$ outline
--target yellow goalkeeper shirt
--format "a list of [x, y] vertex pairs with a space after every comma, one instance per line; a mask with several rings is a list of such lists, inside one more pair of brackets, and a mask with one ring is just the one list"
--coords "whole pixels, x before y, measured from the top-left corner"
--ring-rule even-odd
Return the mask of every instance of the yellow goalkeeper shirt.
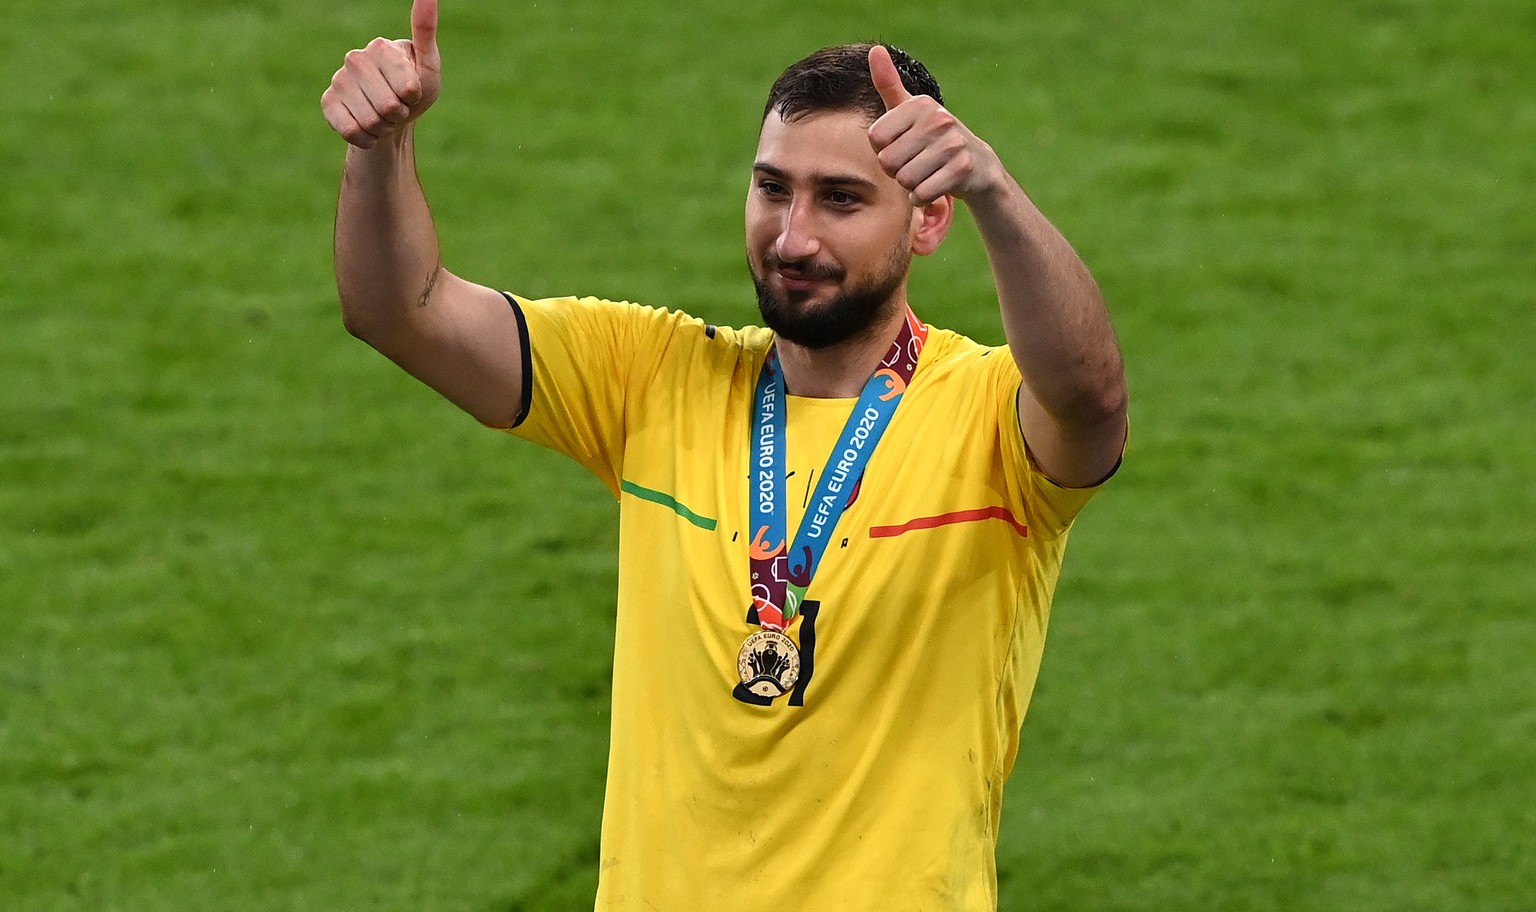
[[[569, 455], [595, 473], [620, 501], [620, 544], [612, 725], [596, 909], [674, 912], [928, 912], [996, 909], [995, 845], [1002, 797], [1042, 653], [1051, 601], [1070, 524], [1094, 490], [1058, 488], [1032, 466], [1019, 429], [1015, 402], [1021, 377], [1008, 352], [933, 328], [911, 384], [869, 463], [857, 497], [843, 516], [787, 635], [801, 648], [802, 706], [782, 697], [763, 707], [735, 698], [738, 651], [750, 634], [748, 471], [753, 388], [773, 338], [769, 330], [717, 328], [677, 312], [586, 298], [518, 299], [528, 357], [528, 409], [512, 433]], [[790, 398], [787, 407], [788, 527], [792, 535], [855, 401]]]

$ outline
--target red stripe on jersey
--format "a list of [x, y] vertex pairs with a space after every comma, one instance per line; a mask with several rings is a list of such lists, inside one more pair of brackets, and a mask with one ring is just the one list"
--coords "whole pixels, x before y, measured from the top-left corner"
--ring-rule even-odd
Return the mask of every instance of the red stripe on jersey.
[[947, 525], [991, 519], [1001, 519], [1009, 523], [1021, 537], [1028, 537], [1028, 527], [1020, 522], [1003, 506], [990, 507], [946, 513], [935, 516], [916, 518], [900, 525], [888, 526], [871, 526], [870, 531], [871, 538], [886, 538], [898, 536], [906, 532], [922, 529], [929, 529]]

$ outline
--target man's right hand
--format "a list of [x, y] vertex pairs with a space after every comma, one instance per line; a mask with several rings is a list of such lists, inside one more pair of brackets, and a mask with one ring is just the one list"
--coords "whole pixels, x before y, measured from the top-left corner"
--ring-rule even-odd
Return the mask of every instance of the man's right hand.
[[350, 144], [367, 150], [421, 116], [438, 99], [441, 83], [441, 61], [437, 44], [438, 0], [414, 0], [411, 15], [411, 40], [375, 38], [365, 48], [349, 51], [322, 97], [322, 109], [330, 125]]

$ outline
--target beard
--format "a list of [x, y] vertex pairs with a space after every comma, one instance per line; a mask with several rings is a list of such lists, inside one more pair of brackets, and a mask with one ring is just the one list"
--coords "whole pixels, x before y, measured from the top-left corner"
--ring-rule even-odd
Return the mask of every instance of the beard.
[[896, 293], [906, 278], [910, 255], [904, 247], [898, 247], [880, 271], [855, 284], [841, 288], [831, 300], [820, 306], [807, 306], [811, 293], [791, 291], [780, 297], [768, 284], [765, 275], [786, 267], [799, 276], [835, 281], [845, 278], [845, 269], [810, 262], [786, 263], [770, 251], [764, 257], [764, 275], [760, 275], [747, 258], [764, 324], [783, 339], [808, 349], [826, 349], [865, 335], [887, 320], [895, 308]]

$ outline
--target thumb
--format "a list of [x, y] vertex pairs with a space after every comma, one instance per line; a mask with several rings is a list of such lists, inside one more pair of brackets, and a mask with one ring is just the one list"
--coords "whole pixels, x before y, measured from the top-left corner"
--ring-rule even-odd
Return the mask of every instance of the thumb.
[[441, 70], [441, 62], [436, 40], [438, 23], [438, 0], [413, 0], [411, 16], [412, 43], [418, 68], [436, 71]]
[[870, 48], [869, 57], [870, 74], [874, 85], [885, 104], [887, 111], [914, 97], [905, 87], [889, 52], [885, 46], [877, 44]]

